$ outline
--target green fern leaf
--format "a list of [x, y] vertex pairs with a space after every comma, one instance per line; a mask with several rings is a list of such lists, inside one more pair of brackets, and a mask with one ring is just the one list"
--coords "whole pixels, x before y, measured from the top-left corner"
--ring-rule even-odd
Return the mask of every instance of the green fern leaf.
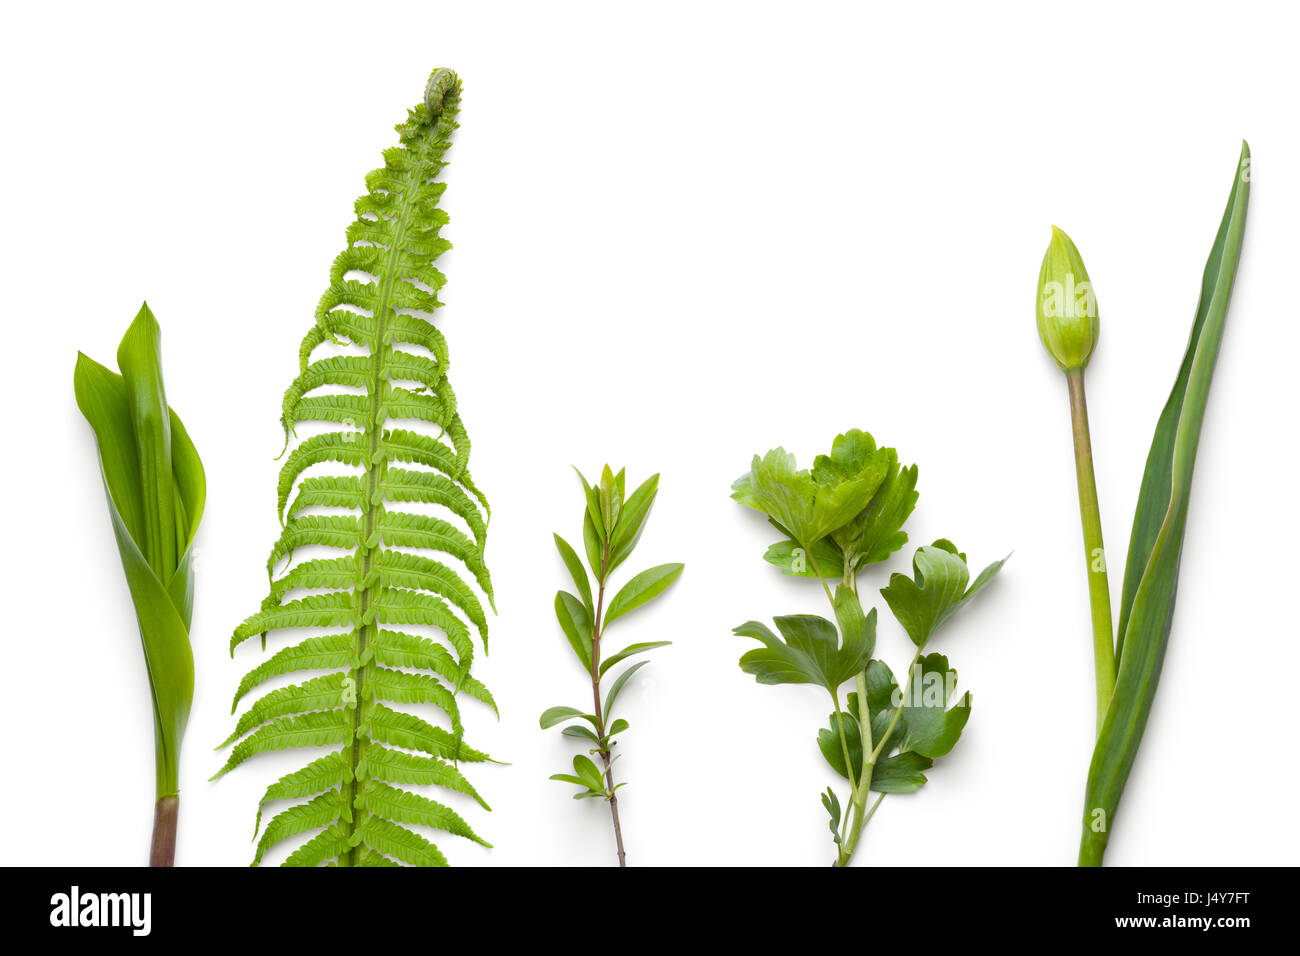
[[358, 775], [397, 784], [435, 785], [471, 796], [486, 809], [491, 809], [460, 771], [450, 764], [436, 758], [396, 751], [377, 745], [368, 748], [365, 761], [358, 768]]
[[305, 803], [288, 808], [269, 821], [258, 844], [253, 863], [254, 867], [258, 864], [267, 848], [282, 840], [295, 835], [329, 825], [349, 813], [349, 806], [338, 790], [330, 790]]
[[239, 702], [251, 689], [272, 678], [296, 671], [342, 668], [352, 666], [355, 659], [353, 635], [347, 633], [337, 633], [306, 639], [298, 644], [283, 649], [244, 676], [236, 692], [232, 706], [232, 714]]
[[359, 731], [376, 741], [446, 759], [471, 762], [482, 762], [490, 759], [487, 755], [464, 745], [458, 735], [432, 725], [420, 718], [406, 712], [393, 710], [375, 701], [370, 706]]
[[[334, 508], [344, 508], [355, 511], [360, 510], [365, 504], [365, 491], [363, 481], [357, 476], [314, 476], [303, 480], [299, 486], [298, 493], [286, 513], [286, 518], [293, 518], [309, 508], [327, 507]], [[344, 396], [326, 396], [332, 398], [336, 398]]]
[[268, 787], [259, 803], [254, 830], [254, 838], [260, 829], [262, 813], [267, 804], [275, 801], [309, 797], [352, 781], [356, 777], [341, 752], [333, 752], [321, 757], [299, 770], [290, 772]]
[[366, 442], [360, 433], [348, 433], [330, 432], [311, 437], [300, 444], [291, 454], [281, 471], [278, 488], [277, 512], [283, 515], [293, 483], [305, 470], [313, 466], [331, 462], [354, 466], [364, 465], [366, 456]]
[[374, 851], [369, 847], [363, 845], [358, 848], [355, 866], [362, 867], [400, 867], [400, 864]]
[[376, 667], [369, 673], [370, 679], [367, 690], [375, 699], [398, 703], [424, 703], [433, 705], [447, 714], [454, 734], [459, 735], [463, 729], [455, 694], [434, 677], [424, 674], [416, 674]]
[[342, 742], [346, 729], [343, 710], [317, 712], [278, 719], [262, 726], [234, 747], [226, 763], [212, 779], [217, 779], [254, 754], [297, 747], [320, 746]]
[[323, 627], [346, 626], [354, 623], [356, 615], [352, 593], [331, 592], [325, 594], [313, 595], [260, 611], [246, 619], [236, 630], [232, 638], [232, 648], [248, 638], [273, 629], [293, 627]]
[[334, 673], [298, 684], [276, 689], [259, 698], [239, 719], [236, 729], [218, 749], [224, 748], [256, 727], [278, 717], [301, 713], [332, 709], [340, 704], [343, 691], [343, 674]]
[[487, 623], [481, 604], [470, 588], [450, 569], [444, 565], [420, 555], [385, 550], [376, 557], [375, 565], [385, 576], [386, 581], [397, 587], [427, 590], [441, 596], [463, 612], [477, 628], [486, 646], [487, 640]]
[[343, 590], [351, 587], [357, 577], [354, 557], [316, 559], [300, 562], [272, 583], [268, 597], [263, 602], [263, 609], [279, 605], [286, 594], [295, 589], [312, 589]]
[[389, 471], [381, 485], [381, 491], [386, 501], [417, 502], [440, 505], [463, 519], [472, 531], [477, 546], [481, 551], [486, 537], [486, 524], [477, 507], [461, 487], [444, 476], [434, 473], [394, 468]]
[[369, 649], [378, 663], [396, 667], [411, 667], [429, 670], [442, 677], [461, 691], [491, 706], [494, 712], [499, 712], [488, 689], [465, 671], [445, 649], [431, 640], [398, 632], [381, 630]]
[[[460, 694], [497, 708], [489, 691], [469, 673], [475, 649], [473, 631], [487, 647], [488, 627], [480, 594], [492, 603], [491, 579], [483, 557], [489, 503], [469, 476], [470, 443], [449, 378], [446, 338], [431, 322], [445, 278], [434, 262], [451, 245], [440, 233], [448, 218], [438, 205], [445, 186], [439, 179], [459, 111], [460, 83], [452, 72], [438, 69], [430, 79], [425, 98], [397, 128], [401, 144], [384, 151], [384, 167], [370, 172], [343, 250], [335, 259], [311, 329], [300, 343], [298, 372], [284, 394], [280, 414], [288, 443], [301, 422], [318, 422], [332, 428], [295, 443], [281, 469], [276, 489], [281, 531], [268, 559], [269, 594], [231, 635], [231, 654], [251, 637], [294, 628], [326, 629], [275, 651], [242, 678], [232, 707], [269, 680], [298, 672], [321, 672], [259, 694], [237, 719], [222, 775], [260, 753], [296, 748], [327, 748], [327, 752], [268, 786], [256, 812], [254, 866], [278, 843], [299, 837], [285, 866], [447, 865], [442, 852], [416, 830], [435, 831], [486, 844], [454, 807], [399, 787], [430, 786], [488, 807], [455, 764], [491, 759], [464, 743]], [[393, 510], [400, 503], [433, 507], [438, 515]], [[430, 629], [427, 638], [386, 629], [389, 625]], [[263, 809], [278, 800], [290, 802], [263, 825]], [[295, 555], [322, 547], [348, 552], [341, 556]], [[389, 704], [433, 712], [435, 723]]]
[[342, 827], [334, 826], [322, 831], [291, 854], [285, 862], [284, 866], [297, 867], [314, 867], [328, 860], [339, 856], [351, 848], [347, 833]]
[[446, 859], [436, 847], [418, 834], [376, 816], [369, 816], [360, 823], [359, 831], [366, 845], [379, 854], [391, 856], [415, 866], [448, 866]]
[[371, 780], [366, 783], [359, 796], [359, 802], [366, 809], [386, 819], [404, 823], [413, 823], [447, 831], [490, 847], [488, 843], [480, 838], [461, 817], [448, 807], [414, 793], [400, 790], [383, 783]]
[[391, 547], [413, 548], [441, 551], [462, 561], [473, 574], [480, 589], [489, 596], [493, 594], [490, 577], [479, 549], [469, 538], [449, 523], [429, 516], [402, 512], [383, 512], [377, 516], [376, 530], [382, 542]]

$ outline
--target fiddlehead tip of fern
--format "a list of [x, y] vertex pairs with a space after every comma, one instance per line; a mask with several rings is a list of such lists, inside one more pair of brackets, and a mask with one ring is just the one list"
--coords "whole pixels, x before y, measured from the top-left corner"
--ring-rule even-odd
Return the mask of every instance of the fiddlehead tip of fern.
[[424, 98], [425, 104], [431, 115], [436, 117], [442, 113], [444, 102], [449, 93], [458, 93], [460, 88], [460, 82], [456, 73], [448, 68], [438, 68], [433, 71], [427, 84]]

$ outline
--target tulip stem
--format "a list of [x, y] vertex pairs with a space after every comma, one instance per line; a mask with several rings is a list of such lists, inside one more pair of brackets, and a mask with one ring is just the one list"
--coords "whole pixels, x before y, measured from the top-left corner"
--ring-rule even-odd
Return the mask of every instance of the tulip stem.
[[170, 867], [174, 866], [178, 818], [179, 798], [176, 793], [159, 798], [156, 804], [154, 828], [152, 837], [149, 866], [154, 867]]
[[1090, 437], [1083, 368], [1066, 370], [1069, 393], [1079, 501], [1088, 580], [1095, 664], [1097, 709], [1096, 729], [1099, 734], [1114, 689], [1116, 669], [1110, 598]]

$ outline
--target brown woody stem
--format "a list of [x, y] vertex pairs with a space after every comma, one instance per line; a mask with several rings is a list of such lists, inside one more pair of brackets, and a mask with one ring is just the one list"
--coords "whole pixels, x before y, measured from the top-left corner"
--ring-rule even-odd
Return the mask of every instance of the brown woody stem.
[[151, 845], [149, 866], [154, 867], [173, 867], [174, 862], [177, 834], [179, 795], [174, 794], [161, 797], [156, 803], [154, 827]]

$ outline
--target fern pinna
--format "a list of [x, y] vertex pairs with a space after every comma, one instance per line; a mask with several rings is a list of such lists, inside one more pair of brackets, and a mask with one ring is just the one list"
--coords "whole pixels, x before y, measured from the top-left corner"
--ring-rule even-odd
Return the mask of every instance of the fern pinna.
[[[461, 692], [496, 709], [488, 689], [468, 674], [473, 656], [472, 625], [487, 648], [487, 625], [483, 606], [454, 563], [464, 567], [491, 604], [493, 588], [483, 559], [488, 504], [468, 473], [469, 442], [447, 377], [448, 353], [443, 335], [428, 321], [445, 278], [433, 263], [451, 245], [439, 234], [448, 217], [437, 205], [445, 184], [437, 181], [459, 112], [460, 83], [453, 71], [435, 70], [421, 102], [397, 128], [401, 144], [384, 152], [384, 166], [370, 173], [347, 237], [300, 353], [300, 374], [286, 392], [282, 410], [287, 442], [301, 421], [342, 427], [306, 438], [291, 452], [279, 476], [278, 509], [284, 528], [268, 559], [270, 595], [234, 633], [230, 648], [277, 628], [324, 629], [273, 654], [243, 678], [234, 704], [272, 678], [307, 670], [327, 673], [265, 693], [242, 714], [227, 744], [235, 744], [218, 777], [257, 753], [296, 747], [330, 748], [329, 752], [268, 787], [257, 813], [258, 830], [267, 803], [299, 800], [270, 819], [256, 847], [254, 866], [271, 846], [293, 836], [318, 831], [289, 855], [285, 865], [446, 865], [444, 854], [409, 825], [425, 826], [484, 843], [453, 809], [400, 786], [433, 785], [483, 801], [456, 765], [489, 758], [463, 743], [458, 698]], [[440, 727], [393, 707], [394, 703], [432, 705]], [[349, 554], [292, 562], [294, 551], [313, 545]], [[353, 466], [351, 475], [302, 475], [321, 463]], [[437, 436], [393, 425], [394, 420], [415, 420]], [[327, 357], [312, 358], [325, 342], [343, 347]], [[432, 638], [392, 627], [429, 628]], [[274, 569], [287, 557], [291, 566], [277, 578]]]

